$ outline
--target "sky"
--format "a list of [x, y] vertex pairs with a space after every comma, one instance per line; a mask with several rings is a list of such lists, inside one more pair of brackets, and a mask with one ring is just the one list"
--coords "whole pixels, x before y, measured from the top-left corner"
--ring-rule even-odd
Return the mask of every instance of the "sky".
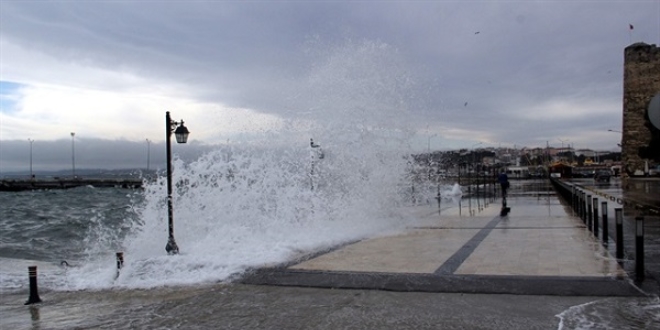
[[32, 145], [37, 168], [50, 169], [69, 166], [74, 145], [82, 167], [146, 166], [147, 150], [153, 148], [155, 164], [164, 158], [164, 115], [169, 110], [174, 120], [184, 120], [191, 133], [189, 147], [198, 151], [213, 145], [261, 139], [275, 132], [291, 134], [285, 141], [308, 141], [309, 127], [340, 121], [397, 130], [399, 125], [416, 133], [410, 148], [417, 152], [479, 147], [571, 147], [615, 151], [621, 137], [624, 47], [634, 43], [660, 44], [660, 0], [636, 1], [139, 1], [0, 1], [0, 173], [24, 168]]

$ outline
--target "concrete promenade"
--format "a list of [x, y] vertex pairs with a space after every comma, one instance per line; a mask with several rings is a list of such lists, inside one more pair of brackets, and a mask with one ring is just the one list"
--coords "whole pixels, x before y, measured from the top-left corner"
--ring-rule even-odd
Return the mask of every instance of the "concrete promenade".
[[424, 225], [408, 229], [405, 233], [394, 236], [372, 238], [313, 255], [302, 260], [271, 268], [256, 270], [243, 279], [243, 283], [273, 285], [353, 289], [374, 289], [400, 291], [580, 296], [634, 296], [646, 294], [633, 283], [622, 266], [586, 227], [582, 220], [574, 214], [567, 203], [560, 201], [548, 181], [513, 181], [507, 204], [513, 209], [508, 216], [500, 216], [501, 199], [490, 197], [464, 199], [458, 207], [446, 207], [441, 204], [412, 207], [411, 214], [421, 220]]

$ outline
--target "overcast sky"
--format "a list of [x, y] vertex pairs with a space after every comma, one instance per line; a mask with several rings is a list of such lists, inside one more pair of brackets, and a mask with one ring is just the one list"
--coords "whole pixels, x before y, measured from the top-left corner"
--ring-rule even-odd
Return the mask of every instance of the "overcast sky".
[[[137, 1], [0, 1], [0, 172], [25, 167], [30, 139], [40, 148], [41, 166], [45, 166], [46, 153], [57, 149], [63, 162], [70, 161], [71, 132], [75, 132], [75, 146], [94, 152], [133, 155], [134, 165], [144, 166], [148, 139], [163, 149], [165, 111], [171, 111], [174, 120], [185, 119], [195, 146], [262, 138], [266, 132], [297, 131], [302, 138], [305, 125], [290, 125], [291, 120], [316, 125], [340, 120], [393, 129], [402, 124], [418, 133], [412, 146], [417, 151], [479, 146], [534, 147], [573, 145], [577, 148], [615, 150], [621, 135], [607, 130], [621, 130], [623, 58], [624, 47], [636, 42], [660, 45], [660, 0], [633, 1]], [[131, 163], [113, 156], [99, 164]]]

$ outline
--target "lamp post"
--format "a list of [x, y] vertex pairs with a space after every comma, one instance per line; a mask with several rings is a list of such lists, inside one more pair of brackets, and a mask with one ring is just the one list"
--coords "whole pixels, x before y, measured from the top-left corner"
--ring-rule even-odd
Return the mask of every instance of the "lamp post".
[[172, 175], [171, 148], [170, 139], [173, 131], [175, 135], [177, 143], [186, 143], [189, 133], [188, 129], [184, 125], [183, 120], [176, 122], [171, 120], [169, 110], [166, 113], [166, 145], [167, 167], [167, 189], [168, 197], [167, 195], [168, 211], [168, 226], [169, 224], [168, 240], [165, 248], [168, 254], [178, 254], [179, 250], [174, 238], [173, 231], [173, 212], [172, 189]]
[[30, 144], [30, 158], [29, 156], [30, 162], [30, 178], [31, 180], [34, 176], [33, 175], [32, 159], [33, 161], [32, 154], [33, 156], [32, 150], [33, 152], [33, 142], [35, 141], [29, 138], [28, 139], [28, 140]]
[[[564, 142], [568, 142], [570, 140], [566, 140], [558, 139], [562, 144], [561, 151], [561, 153], [565, 155], [566, 150], [565, 152], [564, 148]], [[560, 159], [564, 159], [562, 158], [564, 157], [560, 158]]]
[[[476, 151], [472, 150], [473, 160], [473, 169], [476, 174], [476, 159], [475, 152]], [[480, 142], [472, 145], [472, 149], [477, 146], [483, 144], [483, 142]]]
[[72, 145], [72, 176], [74, 180], [76, 176], [75, 173], [75, 155], [74, 140], [75, 132], [71, 132], [70, 135], [71, 135]]
[[432, 164], [431, 159], [430, 146], [431, 138], [438, 136], [436, 135], [438, 134], [434, 134], [428, 137], [427, 154], [428, 178], [430, 182], [431, 178], [431, 166]]
[[[613, 132], [621, 134], [623, 134], [623, 132], [621, 131], [610, 129], [608, 129], [609, 132]], [[617, 146], [621, 148], [622, 147], [622, 143], [618, 143]]]
[[312, 138], [310, 138], [310, 145], [312, 149], [311, 148], [310, 156], [311, 160], [310, 179], [311, 189], [313, 192], [314, 188], [314, 171], [317, 160], [320, 160], [324, 158], [324, 155], [320, 145], [314, 143]]
[[148, 172], [150, 168], [150, 142], [152, 142], [148, 139], [146, 139], [147, 145], [147, 168], [146, 166], [147, 172]]

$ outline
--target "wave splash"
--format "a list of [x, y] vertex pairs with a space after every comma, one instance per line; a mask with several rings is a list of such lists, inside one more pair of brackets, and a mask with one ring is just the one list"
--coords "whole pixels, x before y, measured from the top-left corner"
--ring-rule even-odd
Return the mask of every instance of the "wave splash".
[[[70, 286], [77, 288], [88, 288], [114, 286], [140, 288], [167, 285], [183, 285], [228, 280], [250, 268], [267, 266], [291, 260], [310, 252], [387, 231], [405, 228], [410, 220], [401, 214], [401, 206], [406, 198], [406, 172], [410, 167], [411, 141], [413, 137], [409, 104], [416, 97], [411, 93], [414, 82], [396, 50], [382, 43], [369, 41], [357, 42], [349, 41], [342, 45], [310, 53], [316, 57], [306, 76], [283, 86], [279, 92], [288, 103], [276, 105], [288, 110], [274, 131], [252, 134], [253, 140], [237, 141], [223, 145], [191, 162], [174, 160], [174, 237], [180, 249], [180, 255], [168, 256], [165, 252], [168, 231], [165, 177], [145, 186], [144, 204], [137, 207], [140, 220], [132, 222], [130, 233], [121, 243], [125, 256], [125, 265], [118, 277], [111, 265], [113, 256], [98, 257], [79, 272], [96, 274], [91, 281], [79, 280]], [[311, 148], [310, 137], [321, 148]], [[98, 268], [101, 262], [107, 266]]]

